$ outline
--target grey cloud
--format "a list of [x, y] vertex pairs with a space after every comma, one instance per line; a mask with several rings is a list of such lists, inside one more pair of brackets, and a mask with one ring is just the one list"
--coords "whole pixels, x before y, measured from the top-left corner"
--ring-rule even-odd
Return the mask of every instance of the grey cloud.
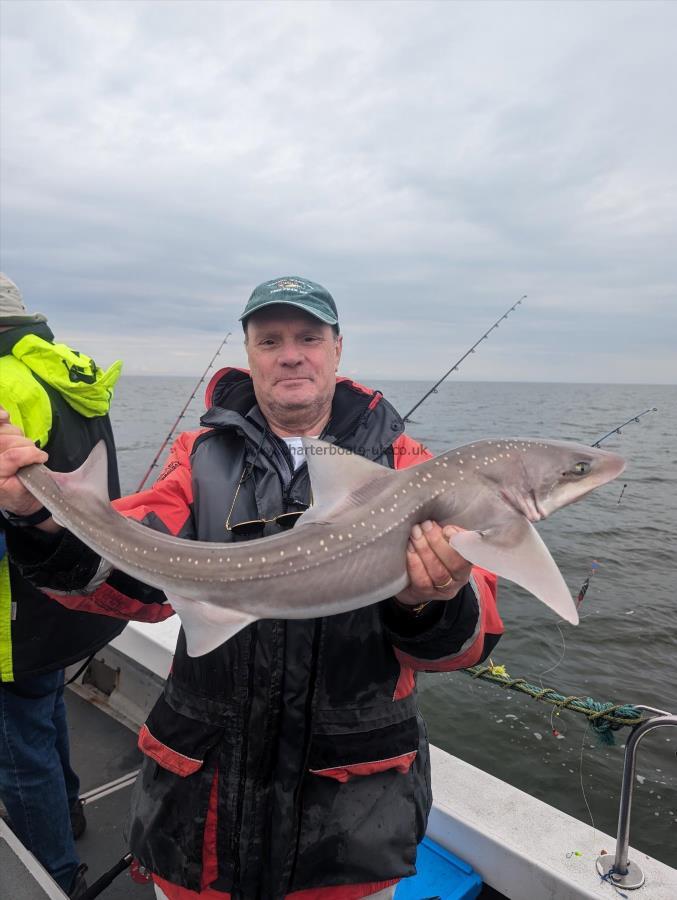
[[[194, 341], [232, 327], [253, 284], [278, 274], [299, 272], [327, 284], [339, 301], [348, 339], [347, 364], [359, 374], [434, 376], [460, 340], [470, 342], [514, 299], [529, 292], [530, 306], [472, 361], [477, 376], [590, 379], [627, 367], [627, 379], [675, 381], [666, 334], [674, 327], [677, 127], [668, 99], [677, 71], [670, 43], [677, 16], [671, 3], [394, 3], [38, 3], [5, 1], [3, 13], [2, 264], [21, 285], [30, 304], [47, 312], [63, 332], [98, 340], [102, 328], [129, 352], [128, 369], [167, 371], [167, 353], [159, 350], [163, 333], [170, 348], [187, 325]], [[594, 354], [617, 354], [618, 366], [597, 367]], [[143, 355], [135, 338], [144, 331], [158, 337]], [[199, 353], [178, 363], [200, 370]]]

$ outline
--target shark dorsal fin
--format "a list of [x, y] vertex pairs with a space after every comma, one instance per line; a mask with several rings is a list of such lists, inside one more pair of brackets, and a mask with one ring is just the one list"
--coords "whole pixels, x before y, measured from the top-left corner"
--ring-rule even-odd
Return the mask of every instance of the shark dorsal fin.
[[304, 437], [303, 441], [310, 477], [313, 500], [313, 506], [304, 513], [298, 524], [307, 524], [311, 522], [325, 522], [329, 516], [335, 516], [340, 509], [351, 503], [358, 505], [366, 501], [379, 490], [384, 480], [394, 477], [394, 473], [389, 469], [338, 446], [320, 440]]
[[78, 469], [71, 472], [63, 472], [51, 471], [52, 478], [61, 488], [95, 496], [97, 500], [107, 505], [110, 503], [108, 487], [108, 465], [106, 443], [101, 439], [94, 447], [87, 458]]

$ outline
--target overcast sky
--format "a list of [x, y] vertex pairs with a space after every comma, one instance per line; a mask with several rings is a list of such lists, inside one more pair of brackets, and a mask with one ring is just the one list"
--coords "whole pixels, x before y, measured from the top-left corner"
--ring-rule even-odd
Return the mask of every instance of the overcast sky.
[[346, 341], [342, 371], [368, 382], [388, 377], [437, 377], [511, 304], [525, 293], [529, 299], [462, 367], [462, 379], [642, 382], [677, 382], [677, 65], [677, 3], [227, 2], [1, 0], [2, 269], [19, 284], [30, 310], [45, 312], [57, 335], [105, 364], [122, 357], [126, 373], [200, 374], [226, 332], [233, 331], [225, 362], [244, 364], [238, 315], [255, 284], [273, 277], [295, 273], [323, 283], [337, 300]]

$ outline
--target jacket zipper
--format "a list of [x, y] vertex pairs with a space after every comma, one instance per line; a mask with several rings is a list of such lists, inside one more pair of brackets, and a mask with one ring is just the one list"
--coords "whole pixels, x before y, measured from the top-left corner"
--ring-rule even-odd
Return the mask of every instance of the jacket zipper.
[[301, 836], [304, 793], [304, 787], [306, 779], [313, 732], [314, 711], [316, 700], [316, 690], [319, 671], [322, 637], [322, 620], [318, 619], [315, 623], [311, 662], [311, 672], [306, 703], [305, 718], [307, 725], [306, 744], [304, 750], [304, 756], [300, 779], [294, 803], [294, 812], [296, 827], [296, 838], [287, 886], [287, 893], [291, 890], [297, 866]]
[[[236, 829], [231, 842], [231, 852], [234, 860], [233, 877], [233, 900], [242, 896], [240, 882], [241, 874], [240, 846], [241, 842], [242, 818], [247, 778], [248, 748], [252, 701], [254, 689], [255, 647], [257, 632], [257, 626], [255, 622], [252, 626], [252, 636], [249, 651], [247, 696], [245, 709], [243, 713], [243, 746], [238, 787], [238, 796], [236, 808]], [[288, 460], [284, 451], [288, 449], [285, 444], [284, 449], [280, 446], [275, 438], [271, 436], [271, 442], [275, 449], [275, 455], [282, 457], [284, 468], [277, 466], [282, 483], [282, 494], [286, 504], [295, 474], [290, 452]], [[284, 473], [285, 467], [288, 471]]]
[[242, 823], [242, 817], [247, 776], [249, 729], [252, 702], [254, 675], [254, 658], [257, 633], [257, 626], [255, 622], [251, 627], [251, 637], [249, 649], [248, 672], [248, 683], [246, 704], [243, 713], [243, 746], [240, 767], [240, 774], [238, 786], [238, 793], [234, 834], [231, 843], [231, 852], [234, 860], [233, 877], [233, 900], [240, 895], [240, 877], [241, 873], [240, 850]]

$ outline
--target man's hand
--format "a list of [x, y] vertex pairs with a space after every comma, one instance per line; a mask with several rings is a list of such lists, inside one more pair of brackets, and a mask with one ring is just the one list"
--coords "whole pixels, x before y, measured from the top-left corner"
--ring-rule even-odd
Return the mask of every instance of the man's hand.
[[409, 586], [395, 598], [400, 604], [414, 606], [433, 600], [447, 600], [453, 598], [469, 580], [472, 566], [450, 546], [449, 541], [452, 536], [464, 529], [451, 525], [441, 528], [436, 522], [426, 521], [421, 524], [413, 526], [407, 550], [407, 569], [410, 581]]
[[0, 508], [20, 516], [28, 516], [38, 511], [43, 506], [21, 483], [15, 473], [24, 466], [34, 463], [44, 463], [49, 456], [41, 450], [16, 427], [10, 424], [9, 415], [4, 408], [0, 406]]

